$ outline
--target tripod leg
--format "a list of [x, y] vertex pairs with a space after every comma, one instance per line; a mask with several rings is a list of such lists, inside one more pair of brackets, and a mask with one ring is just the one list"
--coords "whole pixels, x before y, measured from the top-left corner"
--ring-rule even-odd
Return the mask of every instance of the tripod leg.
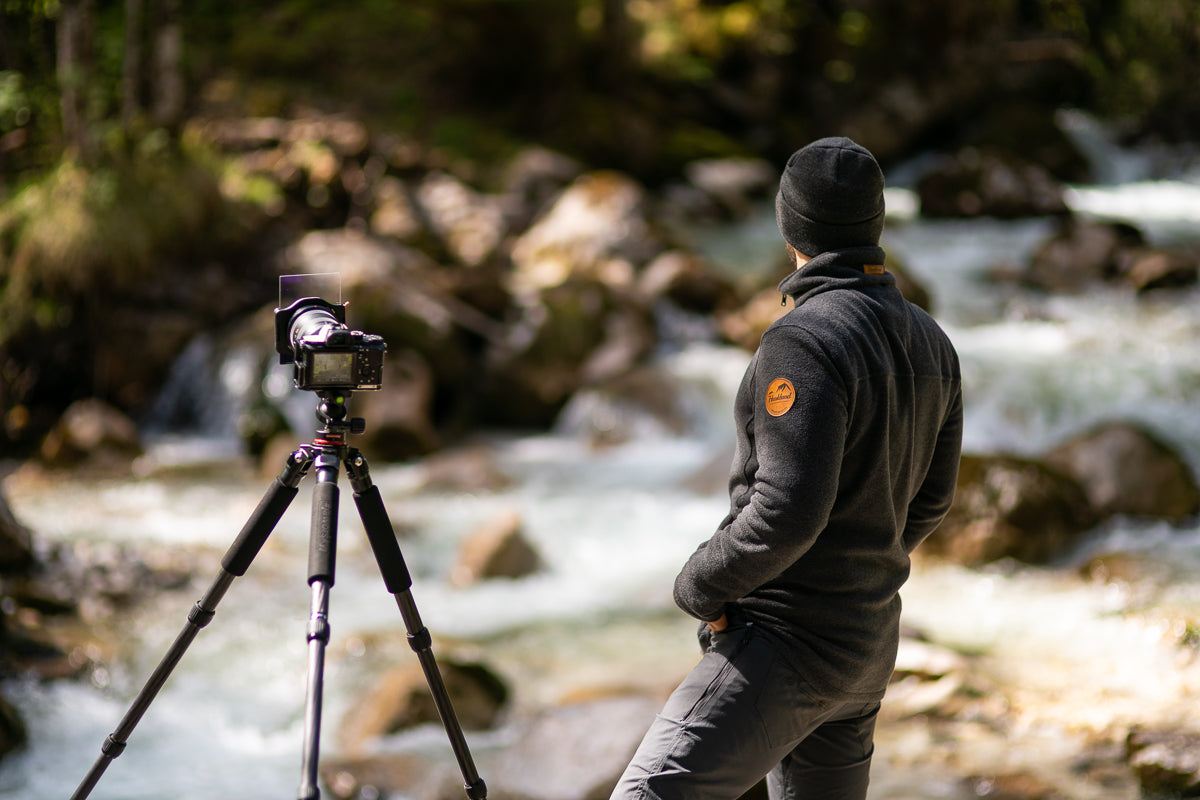
[[354, 492], [355, 502], [388, 591], [394, 595], [405, 624], [410, 645], [417, 655], [464, 779], [466, 792], [470, 800], [485, 800], [487, 789], [477, 770], [432, 651], [430, 633], [424, 626], [410, 591], [412, 581], [378, 489], [371, 481], [365, 459], [356, 451], [351, 450], [345, 464]]
[[336, 453], [323, 451], [315, 458], [317, 481], [313, 491], [309, 561], [309, 582], [312, 593], [310, 617], [307, 632], [309, 652], [301, 783], [298, 792], [298, 800], [315, 800], [320, 797], [318, 782], [318, 761], [322, 706], [325, 652], [330, 636], [328, 620], [329, 597], [334, 581], [339, 493], [337, 485], [338, 458]]
[[72, 796], [72, 800], [82, 800], [89, 795], [111, 762], [121, 755], [132, 732], [200, 630], [211, 622], [217, 606], [235, 578], [243, 575], [297, 493], [299, 484], [311, 463], [311, 456], [302, 448], [290, 456], [283, 471], [273, 482], [223, 559], [221, 572], [201, 600], [197, 602], [189, 614], [187, 623], [155, 670], [118, 726], [106, 739], [101, 748], [102, 753]]

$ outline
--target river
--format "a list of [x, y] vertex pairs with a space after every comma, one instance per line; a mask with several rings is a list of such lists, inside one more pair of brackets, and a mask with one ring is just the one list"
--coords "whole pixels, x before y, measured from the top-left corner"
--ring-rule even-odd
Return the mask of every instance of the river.
[[[401, 543], [414, 576], [413, 595], [439, 646], [473, 651], [516, 681], [519, 702], [535, 705], [621, 677], [656, 688], [678, 677], [696, 657], [691, 623], [672, 609], [669, 587], [680, 564], [723, 516], [728, 502], [719, 492], [695, 493], [684, 480], [729, 448], [731, 398], [749, 356], [737, 350], [697, 344], [663, 357], [660, 366], [691, 387], [696, 422], [685, 436], [668, 434], [646, 417], [631, 443], [597, 450], [568, 425], [542, 436], [492, 436], [482, 442], [514, 484], [501, 492], [423, 492], [418, 465], [373, 465], [372, 471], [396, 526], [408, 532]], [[904, 593], [906, 623], [940, 644], [978, 656], [977, 666], [1006, 691], [1009, 723], [1003, 731], [963, 724], [949, 738], [922, 724], [881, 724], [871, 799], [974, 797], [985, 790], [958, 777], [1023, 772], [1044, 776], [1070, 798], [1135, 798], [1137, 788], [1128, 777], [1103, 786], [1078, 776], [1081, 746], [1107, 742], [1130, 725], [1179, 722], [1200, 698], [1200, 657], [1181, 642], [1200, 622], [1200, 526], [1117, 520], [1092, 533], [1079, 550], [1051, 568], [996, 567], [978, 570], [920, 561]], [[986, 285], [981, 274], [1001, 260], [1019, 262], [1049, 229], [1049, 221], [924, 221], [912, 213], [913, 197], [889, 174], [891, 219], [883, 241], [932, 292], [934, 311], [958, 347], [964, 365], [967, 451], [1036, 454], [1095, 422], [1115, 418], [1141, 420], [1163, 434], [1200, 473], [1200, 290], [1175, 291], [1139, 298], [1124, 290], [1100, 289], [1078, 297], [1052, 297]], [[299, 780], [309, 590], [305, 582], [310, 478], [247, 575], [234, 583], [212, 625], [202, 632], [92, 795], [99, 800], [292, 796]], [[31, 745], [0, 765], [0, 800], [69, 797], [214, 574], [217, 562], [265, 491], [268, 482], [218, 443], [163, 438], [151, 458], [206, 462], [183, 470], [157, 470], [138, 480], [28, 482], [7, 493], [17, 517], [47, 540], [193, 546], [212, 567], [189, 592], [172, 593], [118, 622], [126, 653], [87, 682], [11, 681], [5, 689], [29, 722]], [[332, 593], [323, 756], [338, 751], [333, 731], [364, 678], [405, 653], [400, 615], [382, 585], [343, 480], [337, 582]], [[1156, 174], [1154, 154], [1121, 152], [1092, 137], [1113, 182], [1072, 189], [1070, 201], [1077, 211], [1133, 221], [1160, 243], [1200, 236], [1200, 173], [1191, 168]], [[455, 588], [445, 579], [459, 542], [473, 527], [508, 509], [517, 510], [546, 567], [534, 577]], [[703, 242], [715, 257], [746, 261], [778, 244], [769, 209], [761, 217]], [[1091, 581], [1078, 571], [1094, 554], [1126, 553], [1147, 564], [1154, 580], [1124, 584]], [[573, 408], [575, 419], [615, 412], [581, 403]]]

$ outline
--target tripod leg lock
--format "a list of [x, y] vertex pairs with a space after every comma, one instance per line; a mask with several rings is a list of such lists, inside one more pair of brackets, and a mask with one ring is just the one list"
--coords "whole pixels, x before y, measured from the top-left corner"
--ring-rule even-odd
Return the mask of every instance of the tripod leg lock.
[[330, 638], [331, 628], [327, 620], [323, 617], [318, 617], [310, 620], [307, 632], [307, 640], [310, 642], [315, 640], [319, 640], [323, 642], [328, 642]]
[[126, 742], [115, 739], [111, 733], [105, 740], [101, 747], [101, 751], [104, 756], [110, 759], [114, 759], [120, 756], [125, 749], [127, 744]]
[[421, 630], [408, 634], [407, 638], [412, 650], [418, 653], [432, 649], [432, 636], [427, 628], [422, 628]]
[[215, 616], [215, 610], [207, 609], [202, 606], [200, 602], [197, 602], [188, 614], [188, 622], [196, 628], [203, 628], [209, 624]]

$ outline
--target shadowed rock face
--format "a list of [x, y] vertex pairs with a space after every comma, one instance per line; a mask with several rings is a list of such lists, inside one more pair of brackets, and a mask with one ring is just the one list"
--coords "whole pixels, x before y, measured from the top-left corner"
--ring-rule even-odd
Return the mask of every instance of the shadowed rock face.
[[1054, 448], [1045, 457], [1047, 464], [1072, 477], [1082, 486], [1095, 512], [1101, 517], [1120, 515], [1160, 518], [1178, 522], [1200, 512], [1200, 490], [1189, 467], [1179, 454], [1152, 433], [1137, 425], [1114, 421], [1089, 431]]

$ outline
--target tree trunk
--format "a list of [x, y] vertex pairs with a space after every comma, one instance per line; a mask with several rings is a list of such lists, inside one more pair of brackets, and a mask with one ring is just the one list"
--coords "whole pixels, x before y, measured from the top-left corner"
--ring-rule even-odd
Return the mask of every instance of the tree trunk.
[[130, 134], [141, 109], [140, 94], [142, 83], [143, 0], [125, 0], [125, 23], [123, 64], [121, 94], [121, 126], [126, 136]]
[[174, 136], [182, 124], [184, 108], [184, 92], [181, 68], [183, 40], [179, 0], [154, 0], [153, 59], [154, 95], [152, 117], [155, 124], [166, 129]]
[[604, 79], [609, 89], [624, 90], [633, 65], [634, 57], [634, 29], [626, 7], [626, 0], [603, 0], [603, 35], [605, 59], [603, 66]]
[[57, 29], [57, 76], [60, 93], [60, 105], [65, 148], [68, 154], [88, 163], [94, 155], [87, 109], [93, 58], [92, 44], [95, 33], [95, 0], [62, 0]]

